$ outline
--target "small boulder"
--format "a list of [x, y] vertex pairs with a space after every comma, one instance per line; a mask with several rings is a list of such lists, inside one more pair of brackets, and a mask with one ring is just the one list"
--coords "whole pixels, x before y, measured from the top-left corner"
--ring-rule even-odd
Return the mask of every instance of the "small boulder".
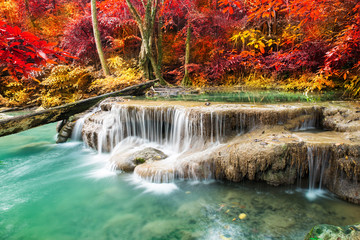
[[142, 150], [135, 152], [131, 154], [124, 155], [120, 153], [116, 154], [115, 155], [111, 157], [110, 161], [115, 162], [117, 166], [117, 169], [127, 172], [132, 172], [138, 164], [139, 165], [145, 163], [150, 163], [156, 161], [162, 160], [168, 157], [168, 156], [161, 151], [157, 149], [150, 147], [149, 147]]

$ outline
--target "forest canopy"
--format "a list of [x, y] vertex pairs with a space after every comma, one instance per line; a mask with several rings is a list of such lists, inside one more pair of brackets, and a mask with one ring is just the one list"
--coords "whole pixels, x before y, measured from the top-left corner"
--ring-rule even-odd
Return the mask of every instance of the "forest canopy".
[[192, 85], [197, 87], [219, 85], [230, 85], [241, 84], [252, 87], [263, 88], [278, 88], [286, 90], [319, 91], [326, 89], [342, 89], [347, 96], [360, 97], [360, 2], [355, 0], [189, 0], [96, 0], [96, 10], [102, 48], [111, 74], [106, 76], [101, 71], [101, 66], [95, 42], [90, 1], [82, 0], [3, 0], [0, 4], [0, 104], [10, 105], [35, 103], [50, 106], [73, 101], [90, 96], [98, 91], [107, 92], [149, 79], [157, 78], [172, 84]]

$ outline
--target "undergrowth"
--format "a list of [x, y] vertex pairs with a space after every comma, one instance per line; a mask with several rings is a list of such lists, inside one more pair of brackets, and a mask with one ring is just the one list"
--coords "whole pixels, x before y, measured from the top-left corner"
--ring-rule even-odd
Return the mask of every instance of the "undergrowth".
[[88, 88], [94, 78], [92, 69], [88, 68], [76, 67], [64, 65], [60, 65], [53, 68], [50, 74], [41, 84], [42, 88], [40, 97], [41, 105], [46, 108], [60, 105], [64, 103], [70, 103], [79, 100], [88, 96]]
[[333, 89], [338, 86], [333, 80], [326, 76], [321, 74], [307, 73], [300, 74], [296, 75], [286, 76], [277, 76], [265, 74], [258, 72], [254, 72], [247, 75], [235, 78], [237, 77], [230, 75], [223, 79], [220, 85], [226, 86], [230, 86], [239, 85], [247, 87], [251, 89], [277, 89], [287, 91], [296, 92], [296, 91], [308, 93], [309, 92], [320, 92], [326, 90]]
[[108, 76], [102, 79], [97, 79], [90, 85], [89, 90], [96, 93], [101, 94], [122, 89], [129, 86], [138, 84], [142, 82], [142, 73], [137, 64], [136, 60], [131, 60], [127, 61], [120, 57], [116, 56], [108, 59], [108, 65], [112, 74], [111, 76]]
[[0, 92], [0, 106], [12, 107], [34, 104], [34, 96], [36, 95], [38, 84], [37, 82], [19, 81], [15, 81], [11, 76], [5, 76], [7, 77], [2, 77], [0, 83], [1, 83]]

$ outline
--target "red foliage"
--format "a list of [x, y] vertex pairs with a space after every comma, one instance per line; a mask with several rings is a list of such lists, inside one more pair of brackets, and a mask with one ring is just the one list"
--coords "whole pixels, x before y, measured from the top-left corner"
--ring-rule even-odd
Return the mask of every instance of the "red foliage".
[[351, 15], [351, 20], [344, 30], [340, 33], [337, 40], [334, 45], [326, 54], [325, 64], [323, 70], [326, 72], [344, 76], [345, 80], [348, 69], [354, 69], [360, 72], [360, 3], [357, 3], [353, 10], [353, 15]]
[[52, 59], [56, 58], [65, 62], [65, 57], [70, 57], [70, 55], [52, 46], [55, 44], [48, 43], [29, 32], [23, 32], [19, 27], [11, 27], [4, 22], [0, 22], [0, 65], [3, 71], [7, 71], [15, 78], [22, 76], [28, 77], [29, 73], [33, 71], [40, 71], [39, 67], [44, 66], [48, 63], [53, 64], [57, 63]]
[[[98, 59], [93, 32], [92, 23], [90, 12], [87, 12], [86, 15], [70, 23], [64, 34], [62, 41], [60, 46], [77, 58], [79, 62], [84, 63], [88, 63], [94, 60], [94, 59]], [[99, 17], [99, 30], [101, 34], [102, 45], [105, 49], [111, 47], [111, 41], [112, 39], [108, 37], [113, 35], [115, 30], [120, 23], [120, 19], [115, 17]]]
[[[190, 60], [188, 66], [190, 74], [203, 76], [211, 82], [215, 82], [231, 73], [250, 72], [254, 70], [265, 72], [299, 74], [306, 71], [317, 72], [321, 70], [332, 74], [343, 75], [357, 73], [360, 69], [360, 2], [355, 0], [182, 0], [158, 1], [153, 32], [153, 48], [156, 53], [158, 36], [162, 36], [164, 53], [163, 60], [164, 69], [171, 73], [173, 78], [181, 79], [184, 71], [185, 42], [188, 28], [191, 27]], [[53, 11], [57, 6], [75, 3], [83, 9], [84, 15], [65, 25], [61, 46], [79, 58], [80, 63], [89, 63], [98, 58], [94, 42], [90, 12], [87, 0], [28, 0], [29, 4], [27, 10], [23, 0], [13, 0], [19, 3], [24, 18], [39, 17], [37, 21], [32, 21], [35, 29], [40, 29], [43, 19], [38, 16], [44, 13], [52, 13], [48, 15], [55, 18], [60, 11]], [[105, 51], [119, 53], [135, 58], [140, 50], [141, 38], [137, 23], [130, 12], [126, 0], [98, 0], [98, 16], [102, 41]], [[20, 74], [27, 71], [22, 68], [30, 64], [35, 68], [47, 61], [51, 61], [48, 56], [57, 56], [53, 53], [44, 51], [46, 58], [38, 51], [21, 46], [31, 40], [2, 40], [6, 34], [2, 32], [0, 42], [2, 65], [5, 69], [5, 49], [12, 49], [6, 52], [14, 52], [11, 61], [14, 65], [6, 66], [9, 72]], [[146, 22], [144, 18], [147, 0], [130, 0], [140, 15], [138, 21]], [[243, 34], [250, 31], [259, 33], [255, 36]], [[28, 19], [24, 25], [31, 29]], [[20, 33], [17, 38], [26, 39]], [[235, 36], [239, 36], [234, 40], [228, 40]], [[51, 45], [43, 45], [52, 50]], [[163, 22], [162, 29], [157, 26]], [[39, 43], [47, 43], [37, 39]], [[19, 55], [24, 55], [22, 60]]]

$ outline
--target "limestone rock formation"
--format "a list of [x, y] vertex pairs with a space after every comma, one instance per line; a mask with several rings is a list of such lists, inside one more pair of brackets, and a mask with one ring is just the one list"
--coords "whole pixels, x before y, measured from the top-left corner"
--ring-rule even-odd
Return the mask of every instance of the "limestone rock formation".
[[310, 190], [316, 187], [325, 187], [347, 201], [360, 204], [360, 115], [358, 103], [290, 104], [268, 105], [234, 104], [225, 104], [213, 103], [209, 106], [194, 102], [162, 102], [136, 101], [119, 102], [110, 100], [102, 104], [101, 110], [86, 118], [83, 130], [83, 138], [88, 145], [101, 151], [111, 152], [120, 143], [131, 137], [142, 139], [172, 149], [175, 155], [160, 161], [148, 161], [137, 166], [129, 156], [122, 156], [120, 169], [131, 171], [143, 178], [153, 182], [168, 182], [177, 179], [223, 179], [235, 182], [246, 180], [264, 181], [272, 185], [293, 184], [299, 179], [308, 177]]

